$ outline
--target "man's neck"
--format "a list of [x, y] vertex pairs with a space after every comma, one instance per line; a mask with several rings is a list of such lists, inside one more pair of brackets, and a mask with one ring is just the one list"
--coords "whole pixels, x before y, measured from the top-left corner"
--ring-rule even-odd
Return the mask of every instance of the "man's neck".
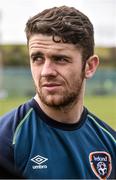
[[64, 108], [60, 107], [58, 109], [50, 107], [42, 103], [40, 99], [39, 99], [37, 94], [34, 98], [44, 112], [51, 118], [59, 122], [66, 123], [70, 124], [75, 123], [79, 121], [82, 113], [83, 111], [83, 100], [82, 102], [81, 97], [79, 101], [78, 99], [78, 102]]

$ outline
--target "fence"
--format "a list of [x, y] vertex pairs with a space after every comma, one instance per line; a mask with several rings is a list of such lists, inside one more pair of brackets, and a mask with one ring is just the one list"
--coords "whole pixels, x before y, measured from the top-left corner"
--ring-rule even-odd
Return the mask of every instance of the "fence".
[[[11, 68], [5, 68], [1, 71], [0, 72], [1, 81], [0, 84], [0, 95], [1, 97], [8, 96], [30, 96], [34, 95], [34, 87], [31, 75], [30, 69], [26, 68], [10, 67]], [[87, 95], [116, 95], [116, 73], [115, 69], [99, 69], [91, 80], [87, 80], [86, 92]]]

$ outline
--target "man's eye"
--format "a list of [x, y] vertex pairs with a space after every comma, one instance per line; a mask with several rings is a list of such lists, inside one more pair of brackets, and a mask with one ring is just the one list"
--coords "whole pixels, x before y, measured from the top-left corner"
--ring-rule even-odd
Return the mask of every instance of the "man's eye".
[[55, 60], [57, 62], [62, 62], [60, 63], [68, 62], [68, 60], [64, 57], [56, 57]]
[[41, 62], [43, 59], [43, 57], [35, 56], [33, 58], [32, 56], [32, 61], [35, 62]]

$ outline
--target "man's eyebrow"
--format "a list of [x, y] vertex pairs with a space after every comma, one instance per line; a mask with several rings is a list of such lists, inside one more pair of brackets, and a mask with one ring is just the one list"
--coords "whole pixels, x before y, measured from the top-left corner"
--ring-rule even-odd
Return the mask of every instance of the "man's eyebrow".
[[53, 57], [51, 58], [65, 58], [70, 59], [70, 57], [64, 54], [55, 54], [51, 56]]
[[41, 52], [34, 52], [32, 53], [31, 54], [31, 58], [37, 56], [43, 56], [43, 53]]

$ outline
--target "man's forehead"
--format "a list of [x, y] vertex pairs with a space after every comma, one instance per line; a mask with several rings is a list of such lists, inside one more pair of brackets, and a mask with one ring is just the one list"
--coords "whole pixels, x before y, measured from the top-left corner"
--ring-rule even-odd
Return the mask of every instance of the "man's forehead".
[[55, 40], [56, 42], [53, 41], [53, 37], [51, 36], [44, 35], [40, 34], [34, 34], [36, 35], [32, 35], [29, 40], [29, 47], [30, 51], [32, 49], [38, 48], [49, 49], [64, 50], [69, 49], [73, 50], [71, 49], [76, 49], [75, 45], [67, 43], [59, 42], [60, 38], [61, 37], [56, 37]]

